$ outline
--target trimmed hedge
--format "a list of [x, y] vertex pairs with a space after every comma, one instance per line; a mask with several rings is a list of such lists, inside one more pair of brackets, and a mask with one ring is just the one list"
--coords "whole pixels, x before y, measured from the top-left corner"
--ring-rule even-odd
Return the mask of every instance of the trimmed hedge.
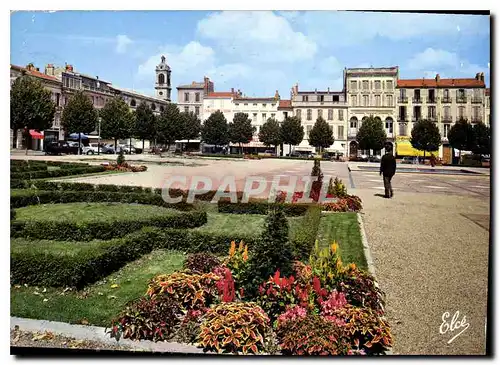
[[[228, 201], [218, 201], [218, 213], [245, 214], [254, 214], [267, 215], [270, 206], [275, 204], [270, 203], [266, 201], [250, 201], [247, 203], [232, 203]], [[282, 208], [285, 215], [288, 216], [300, 216], [305, 214], [310, 205], [311, 204], [278, 204]]]
[[83, 250], [76, 255], [66, 255], [48, 250], [11, 250], [11, 284], [24, 284], [54, 287], [76, 287], [80, 289], [109, 275], [129, 262], [136, 260], [154, 249], [166, 249], [179, 250], [188, 253], [209, 252], [219, 254], [226, 254], [231, 241], [243, 240], [251, 246], [256, 238], [230, 236], [209, 233], [186, 229], [163, 229], [152, 227], [147, 227], [124, 237], [98, 243]]
[[299, 260], [304, 260], [308, 259], [316, 241], [321, 217], [321, 207], [317, 205], [310, 205], [301, 221], [300, 226], [295, 229], [293, 236], [291, 240], [296, 258]]
[[40, 251], [27, 249], [19, 251], [14, 249], [11, 253], [11, 283], [17, 284], [42, 285], [52, 287], [76, 287], [80, 289], [105, 277], [122, 267], [129, 262], [133, 261], [150, 252], [154, 244], [154, 237], [147, 236], [142, 232], [135, 232], [123, 238], [104, 242], [90, 247], [76, 255], [66, 255], [48, 250]]
[[15, 221], [11, 223], [11, 237], [23, 237], [33, 239], [63, 240], [68, 241], [90, 241], [94, 239], [108, 240], [114, 238], [121, 237], [145, 227], [153, 226], [164, 228], [193, 228], [201, 226], [207, 222], [207, 216], [206, 212], [200, 211], [194, 211], [155, 217], [150, 217], [139, 219], [127, 219], [105, 222], [97, 221], [93, 222], [59, 221]]
[[183, 202], [173, 204], [167, 203], [162, 199], [161, 195], [155, 194], [145, 194], [106, 192], [97, 191], [93, 192], [85, 191], [46, 191], [26, 190], [25, 192], [20, 191], [10, 197], [11, 208], [18, 208], [30, 205], [38, 204], [59, 203], [86, 202], [110, 202], [133, 203], [153, 205], [173, 208], [179, 210], [189, 211], [194, 209], [194, 205]]
[[24, 180], [30, 179], [53, 178], [65, 176], [94, 173], [102, 172], [106, 171], [105, 166], [89, 166], [85, 167], [71, 168], [66, 168], [57, 170], [37, 171], [32, 171], [12, 173], [10, 178], [13, 180], [19, 179]]

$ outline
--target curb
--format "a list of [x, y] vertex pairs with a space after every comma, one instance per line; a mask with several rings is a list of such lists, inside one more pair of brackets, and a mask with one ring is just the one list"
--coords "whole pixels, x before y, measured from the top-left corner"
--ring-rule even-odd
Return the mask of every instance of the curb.
[[[363, 221], [361, 215], [358, 211], [357, 216], [358, 223], [360, 227], [361, 239], [362, 241], [364, 254], [367, 261], [368, 269], [369, 273], [376, 279], [375, 270], [371, 253], [368, 243], [366, 233], [364, 227]], [[384, 353], [387, 355], [393, 355], [393, 354], [392, 350], [389, 350]]]
[[120, 339], [119, 342], [105, 334], [105, 328], [93, 326], [75, 325], [60, 322], [14, 317], [10, 317], [10, 328], [13, 329], [16, 325], [21, 330], [36, 332], [45, 331], [49, 331], [55, 334], [67, 337], [72, 337], [78, 340], [85, 340], [101, 342], [114, 346], [128, 346], [132, 349], [138, 349], [171, 354], [198, 354], [211, 355], [211, 353], [203, 352], [203, 349], [190, 345], [173, 342], [155, 342], [143, 340], [139, 341], [134, 341], [127, 339]]

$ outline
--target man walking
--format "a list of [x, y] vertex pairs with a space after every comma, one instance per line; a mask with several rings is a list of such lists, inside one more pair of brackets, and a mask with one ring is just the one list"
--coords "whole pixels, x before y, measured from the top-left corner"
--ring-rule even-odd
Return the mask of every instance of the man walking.
[[391, 183], [392, 177], [394, 176], [396, 169], [396, 161], [391, 149], [386, 148], [386, 154], [382, 157], [380, 167], [380, 175], [383, 175], [384, 186], [385, 190], [385, 198], [393, 198], [393, 191]]

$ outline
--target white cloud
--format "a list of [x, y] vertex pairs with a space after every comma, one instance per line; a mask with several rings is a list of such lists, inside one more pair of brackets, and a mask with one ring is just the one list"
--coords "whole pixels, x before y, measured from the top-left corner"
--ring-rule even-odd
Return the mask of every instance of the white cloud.
[[332, 44], [340, 46], [348, 46], [358, 42], [367, 41], [378, 36], [395, 41], [410, 39], [415, 39], [425, 36], [439, 37], [448, 35], [456, 37], [459, 33], [462, 36], [469, 36], [490, 35], [489, 17], [485, 16], [441, 14], [405, 13], [392, 13], [329, 11], [309, 11], [299, 14], [295, 19], [296, 23], [304, 28], [307, 35], [319, 44], [323, 45]]
[[336, 57], [332, 56], [329, 57], [324, 59], [319, 62], [319, 71], [326, 75], [331, 75], [335, 74], [337, 75], [342, 72], [343, 67]]
[[260, 63], [273, 63], [301, 61], [313, 58], [317, 50], [317, 45], [302, 33], [294, 31], [286, 18], [269, 11], [253, 11], [249, 12], [233, 11], [224, 11], [217, 13], [213, 13], [198, 22], [198, 31], [199, 35], [215, 42], [220, 47], [221, 51], [248, 61], [249, 60]]
[[120, 54], [122, 54], [126, 52], [128, 46], [134, 42], [126, 35], [117, 35], [116, 40], [116, 46], [115, 51]]

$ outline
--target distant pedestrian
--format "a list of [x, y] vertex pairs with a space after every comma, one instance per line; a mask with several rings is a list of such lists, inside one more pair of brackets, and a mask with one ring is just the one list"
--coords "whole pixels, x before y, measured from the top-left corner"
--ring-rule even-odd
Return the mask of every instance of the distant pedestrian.
[[396, 160], [390, 149], [388, 151], [386, 148], [386, 154], [382, 157], [380, 167], [380, 175], [383, 175], [384, 186], [385, 190], [385, 198], [393, 198], [393, 191], [391, 182], [392, 178], [395, 174], [396, 170]]

